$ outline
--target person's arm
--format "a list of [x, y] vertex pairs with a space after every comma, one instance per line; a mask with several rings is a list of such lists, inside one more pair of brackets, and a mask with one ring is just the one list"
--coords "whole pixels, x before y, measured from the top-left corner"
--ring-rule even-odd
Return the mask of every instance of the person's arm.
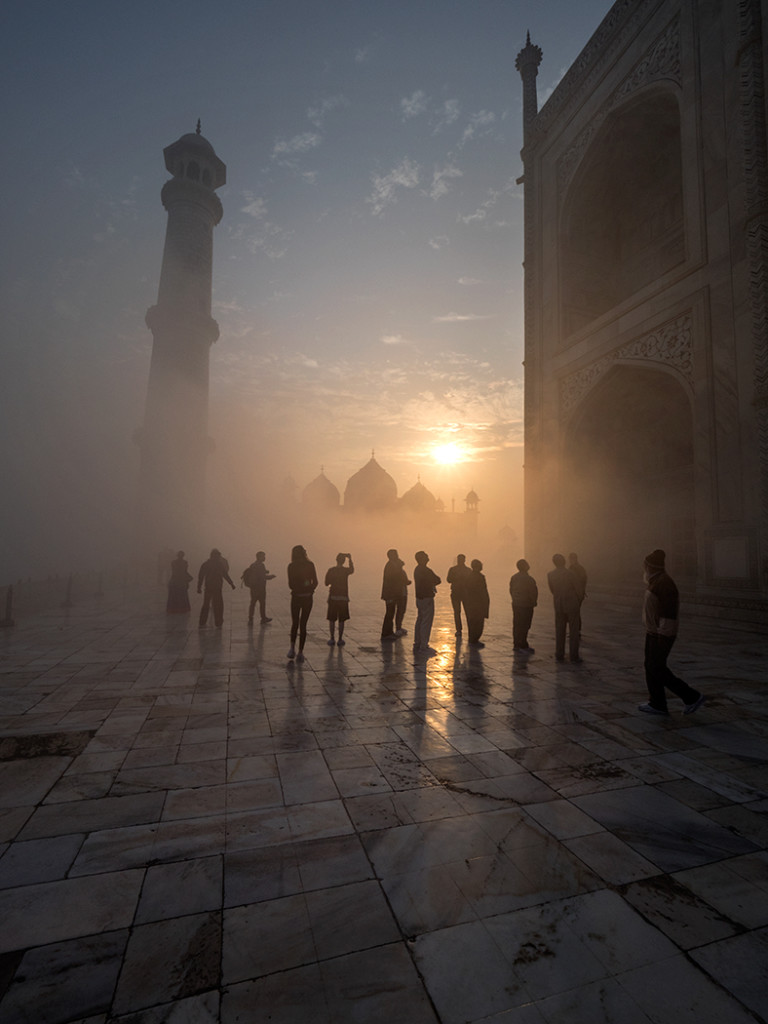
[[349, 573], [350, 575], [354, 573], [354, 566], [351, 554], [346, 555], [348, 556], [349, 568]]
[[203, 564], [200, 568], [198, 575], [197, 584], [197, 592], [201, 594], [204, 576], [205, 564]]

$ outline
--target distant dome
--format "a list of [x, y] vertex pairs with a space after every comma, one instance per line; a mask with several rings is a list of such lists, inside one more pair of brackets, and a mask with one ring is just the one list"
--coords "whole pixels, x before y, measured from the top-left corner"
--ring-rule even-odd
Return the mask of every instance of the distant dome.
[[301, 501], [302, 505], [317, 509], [337, 509], [340, 504], [340, 493], [337, 487], [325, 476], [324, 471], [321, 470], [320, 474], [315, 478], [303, 489]]
[[400, 500], [402, 505], [408, 510], [413, 512], [422, 513], [435, 511], [437, 506], [437, 502], [434, 496], [419, 480], [415, 485], [405, 492]]
[[470, 490], [465, 499], [468, 504], [475, 504], [479, 502], [479, 498], [474, 490]]
[[397, 500], [397, 487], [394, 480], [376, 461], [373, 455], [368, 463], [348, 480], [344, 494], [344, 506], [346, 510], [370, 512], [393, 509]]

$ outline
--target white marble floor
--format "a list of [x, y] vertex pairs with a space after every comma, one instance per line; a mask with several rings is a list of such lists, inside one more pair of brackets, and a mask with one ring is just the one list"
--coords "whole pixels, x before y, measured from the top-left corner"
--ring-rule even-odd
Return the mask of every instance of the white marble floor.
[[287, 598], [275, 584], [268, 626], [247, 628], [244, 591], [228, 596], [224, 629], [197, 629], [196, 618], [166, 618], [160, 588], [36, 614], [0, 635], [0, 1023], [275, 1022], [279, 1024], [544, 1024], [747, 1024], [768, 1019], [768, 633], [687, 616], [671, 662], [708, 700], [696, 714], [684, 717], [673, 699], [670, 719], [641, 717], [635, 706], [645, 698], [638, 613], [592, 598], [584, 608], [583, 665], [555, 662], [551, 616], [546, 600], [534, 618], [530, 659], [513, 657], [508, 600], [495, 593], [483, 650], [456, 644], [448, 596], [438, 599], [431, 659], [414, 659], [409, 636], [382, 647], [375, 581], [355, 580], [346, 647], [327, 647], [323, 601], [316, 601], [304, 663], [287, 662]]

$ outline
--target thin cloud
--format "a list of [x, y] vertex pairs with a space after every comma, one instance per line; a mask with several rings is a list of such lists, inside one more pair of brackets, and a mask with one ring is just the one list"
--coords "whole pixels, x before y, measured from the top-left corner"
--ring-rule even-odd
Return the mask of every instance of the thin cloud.
[[436, 123], [432, 134], [437, 134], [457, 121], [460, 115], [461, 111], [460, 105], [458, 99], [450, 99], [445, 101], [442, 108], [438, 112], [436, 116]]
[[407, 120], [418, 116], [426, 112], [428, 105], [428, 96], [421, 90], [416, 90], [411, 96], [401, 99], [400, 106], [403, 120]]
[[322, 138], [317, 132], [308, 132], [310, 131], [294, 135], [290, 140], [278, 140], [273, 147], [272, 156], [273, 159], [279, 159], [305, 153], [315, 148], [320, 145]]
[[481, 134], [485, 134], [496, 121], [496, 115], [492, 112], [483, 110], [473, 115], [464, 131], [459, 146], [463, 146], [477, 135]]
[[398, 189], [412, 189], [418, 186], [420, 175], [420, 168], [418, 164], [406, 157], [386, 175], [372, 175], [373, 192], [366, 201], [372, 208], [373, 215], [380, 215], [386, 207], [396, 202]]
[[252, 192], [244, 191], [242, 196], [246, 199], [246, 204], [240, 208], [240, 212], [258, 220], [263, 219], [267, 213], [267, 203], [262, 197], [256, 198]]
[[450, 243], [448, 237], [443, 235], [444, 236], [436, 236], [430, 239], [428, 243], [431, 248], [438, 251], [443, 248], [447, 247]]
[[322, 127], [327, 117], [334, 112], [350, 105], [349, 100], [343, 95], [333, 95], [335, 96], [325, 97], [316, 104], [310, 107], [307, 113], [308, 120], [315, 125], [318, 129]]
[[468, 277], [462, 277], [458, 279], [458, 284], [465, 286], [473, 286], [478, 285], [483, 282], [479, 279]]
[[429, 196], [434, 200], [438, 199], [444, 196], [449, 192], [451, 179], [462, 177], [463, 173], [459, 168], [454, 165], [449, 165], [440, 169], [435, 169], [431, 186], [428, 192]]
[[455, 323], [477, 321], [493, 319], [493, 316], [489, 314], [461, 314], [454, 312], [443, 315], [435, 316], [431, 319], [433, 323]]
[[401, 335], [383, 335], [380, 339], [382, 344], [390, 346], [399, 346], [408, 344], [408, 340]]

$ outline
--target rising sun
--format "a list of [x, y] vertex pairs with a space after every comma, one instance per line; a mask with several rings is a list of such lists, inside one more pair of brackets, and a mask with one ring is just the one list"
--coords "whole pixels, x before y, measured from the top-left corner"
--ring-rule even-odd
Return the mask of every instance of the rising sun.
[[437, 463], [445, 466], [458, 464], [466, 460], [466, 451], [462, 446], [454, 442], [449, 442], [435, 446], [432, 450], [432, 456]]

